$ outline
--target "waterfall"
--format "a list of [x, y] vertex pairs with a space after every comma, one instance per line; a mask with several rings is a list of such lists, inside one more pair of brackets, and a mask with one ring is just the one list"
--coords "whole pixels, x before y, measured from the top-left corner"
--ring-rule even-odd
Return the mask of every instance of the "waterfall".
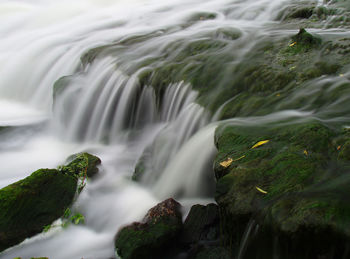
[[[100, 157], [102, 161], [101, 173], [96, 180], [89, 182], [72, 208], [85, 216], [86, 225], [70, 226], [66, 229], [56, 228], [29, 239], [23, 243], [0, 254], [0, 258], [26, 258], [44, 256], [55, 259], [71, 258], [104, 259], [114, 256], [113, 238], [120, 226], [142, 218], [148, 209], [163, 199], [175, 196], [188, 210], [194, 203], [208, 203], [213, 201], [214, 178], [212, 163], [215, 152], [214, 137], [216, 116], [204, 106], [190, 79], [170, 80], [176, 77], [169, 68], [162, 81], [142, 80], [145, 73], [164, 67], [174, 57], [174, 65], [179, 65], [183, 59], [189, 58], [189, 65], [196, 65], [202, 56], [197, 55], [196, 50], [188, 57], [183, 57], [179, 54], [197, 40], [207, 42], [213, 34], [215, 39], [235, 50], [227, 66], [235, 67], [265, 33], [269, 35], [291, 34], [293, 32], [276, 32], [275, 27], [277, 14], [290, 0], [210, 0], [205, 2], [197, 0], [158, 1], [152, 0], [78, 0], [74, 1], [34, 0], [28, 2], [21, 0], [3, 0], [0, 4], [0, 34], [2, 38], [0, 45], [0, 161], [0, 188], [27, 176], [38, 168], [54, 168], [64, 163], [65, 159], [73, 153], [88, 151]], [[142, 162], [145, 169], [139, 181], [135, 182], [131, 180], [135, 167]], [[290, 103], [299, 97], [297, 93], [291, 96]], [[154, 74], [148, 73], [149, 79], [153, 79]], [[229, 30], [229, 35], [220, 32]]]

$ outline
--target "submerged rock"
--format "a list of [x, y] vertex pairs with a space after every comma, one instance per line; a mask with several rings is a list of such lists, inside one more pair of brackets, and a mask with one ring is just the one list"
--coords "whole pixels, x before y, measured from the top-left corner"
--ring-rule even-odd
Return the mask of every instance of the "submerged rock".
[[[347, 245], [350, 241], [350, 207], [347, 200], [350, 194], [348, 171], [350, 166], [349, 161], [345, 159], [342, 152], [346, 153], [349, 137], [346, 133], [337, 131], [317, 122], [290, 124], [286, 126], [272, 126], [268, 128], [263, 126], [248, 127], [230, 126], [219, 128], [216, 134], [216, 144], [219, 151], [215, 163], [216, 170], [221, 167], [225, 168], [216, 172], [217, 180], [216, 200], [223, 211], [222, 217], [225, 240], [226, 244], [230, 242], [230, 247], [238, 246], [240, 240], [230, 241], [247, 231], [246, 226], [252, 219], [260, 231], [255, 231], [247, 244], [246, 258], [252, 258], [259, 253], [262, 257], [267, 247], [271, 246], [278, 250], [279, 258], [317, 258], [317, 256], [327, 256], [324, 258], [341, 258], [346, 252]], [[253, 223], [249, 229], [253, 229]]]
[[163, 254], [170, 253], [176, 244], [182, 229], [182, 218], [180, 210], [181, 206], [179, 203], [172, 199], [167, 199], [149, 210], [142, 222], [136, 222], [120, 229], [115, 238], [115, 246], [117, 254], [123, 259], [136, 259], [141, 258], [145, 259], [150, 258], [157, 258]]
[[99, 170], [95, 167], [100, 163], [100, 159], [85, 152], [84, 154], [75, 156], [75, 159], [59, 170], [55, 169], [40, 169], [36, 171], [29, 176], [0, 190], [0, 252], [23, 241], [25, 239], [33, 236], [43, 231], [45, 227], [49, 225], [54, 221], [64, 215], [65, 210], [72, 204], [77, 190], [79, 177], [83, 172], [92, 175]]

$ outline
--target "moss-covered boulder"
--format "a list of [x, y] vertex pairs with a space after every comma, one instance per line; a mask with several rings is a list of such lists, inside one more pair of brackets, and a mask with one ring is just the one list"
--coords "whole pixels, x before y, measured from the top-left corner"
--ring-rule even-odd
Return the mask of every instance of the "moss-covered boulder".
[[260, 253], [262, 259], [272, 255], [263, 256], [264, 246], [275, 246], [279, 251], [281, 258], [317, 258], [317, 256], [330, 256], [331, 251], [337, 250], [338, 257], [325, 257], [329, 258], [340, 258], [346, 251], [346, 245], [350, 240], [350, 208], [346, 201], [350, 194], [348, 171], [349, 173], [349, 164], [342, 152], [346, 153], [349, 136], [346, 130], [340, 131], [332, 129], [316, 121], [304, 123], [295, 123], [284, 126], [257, 126], [253, 127], [245, 126], [226, 126], [218, 128], [216, 134], [216, 144], [219, 151], [215, 161], [215, 170], [217, 179], [216, 200], [223, 211], [222, 220], [225, 226], [224, 230], [225, 242], [232, 247], [239, 247], [240, 238], [246, 230], [246, 226], [251, 219], [260, 226], [260, 230], [248, 245], [255, 248], [247, 250], [247, 258], [251, 258]]
[[77, 183], [77, 179], [69, 175], [61, 173], [57, 170], [53, 169], [39, 169], [28, 177], [4, 188], [0, 190], [0, 251], [19, 243], [25, 239], [43, 231], [44, 227], [50, 224], [55, 220], [62, 216], [66, 208], [70, 206], [76, 193]]
[[58, 169], [40, 169], [36, 171], [29, 176], [0, 190], [0, 252], [23, 241], [25, 239], [33, 236], [41, 232], [54, 221], [64, 215], [65, 211], [73, 202], [77, 192], [78, 180], [84, 175], [94, 175], [98, 170], [96, 166], [100, 163], [100, 159], [87, 153], [72, 156], [69, 164]]
[[135, 259], [142, 258], [146, 259], [157, 258], [161, 258], [166, 254], [171, 254], [173, 249], [177, 246], [178, 241], [177, 239], [181, 233], [182, 227], [182, 218], [180, 210], [181, 205], [173, 199], [167, 199], [149, 210], [142, 223], [136, 222], [120, 229], [115, 238], [115, 246], [117, 254], [123, 259]]

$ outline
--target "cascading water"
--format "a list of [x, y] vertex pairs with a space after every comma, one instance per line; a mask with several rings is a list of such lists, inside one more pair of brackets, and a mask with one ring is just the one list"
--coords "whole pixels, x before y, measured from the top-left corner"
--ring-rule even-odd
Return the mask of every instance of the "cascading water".
[[[212, 162], [215, 151], [213, 141], [216, 124], [211, 124], [210, 113], [198, 103], [198, 94], [189, 82], [180, 81], [166, 82], [165, 88], [158, 89], [151, 84], [143, 84], [139, 81], [144, 72], [156, 66], [162, 65], [165, 59], [177, 56], [180, 49], [184, 49], [197, 40], [207, 41], [210, 33], [236, 50], [229, 65], [236, 66], [264, 34], [277, 35], [274, 20], [277, 10], [281, 10], [287, 1], [274, 0], [244, 1], [212, 0], [203, 2], [198, 0], [158, 1], [145, 0], [123, 1], [94, 0], [64, 1], [3, 1], [0, 5], [0, 33], [3, 37], [0, 46], [0, 126], [6, 126], [0, 133], [1, 148], [0, 163], [0, 188], [27, 176], [38, 168], [53, 168], [64, 162], [65, 158], [74, 153], [88, 151], [102, 157], [101, 177], [88, 183], [73, 207], [85, 216], [86, 225], [80, 226], [71, 226], [66, 229], [57, 228], [27, 240], [22, 244], [0, 254], [1, 258], [44, 256], [51, 258], [108, 258], [114, 256], [113, 238], [120, 226], [141, 218], [147, 210], [162, 199], [175, 196], [188, 208], [195, 203], [206, 203], [212, 201], [213, 182]], [[305, 112], [290, 111], [260, 118], [265, 122], [293, 116], [310, 116], [313, 107], [305, 107]], [[130, 180], [136, 163], [144, 163], [145, 171], [138, 184]], [[110, 46], [95, 57], [87, 51], [100, 46]], [[229, 29], [241, 36], [237, 39], [220, 32], [220, 28]], [[332, 102], [334, 109], [338, 109], [348, 98]], [[290, 102], [299, 101], [300, 91], [290, 97]], [[206, 19], [202, 17], [209, 12], [215, 14], [216, 19]], [[250, 123], [252, 119], [240, 118], [237, 123]], [[190, 20], [199, 14], [201, 23], [195, 23]], [[322, 115], [328, 111], [324, 108], [315, 111]], [[277, 109], [289, 109], [288, 103]], [[312, 91], [312, 86], [301, 91]], [[172, 53], [166, 53], [172, 47]]]

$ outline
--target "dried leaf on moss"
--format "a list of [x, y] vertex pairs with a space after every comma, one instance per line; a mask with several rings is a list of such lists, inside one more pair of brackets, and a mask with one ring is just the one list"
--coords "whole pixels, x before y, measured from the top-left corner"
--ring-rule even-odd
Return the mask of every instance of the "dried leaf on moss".
[[226, 160], [220, 163], [220, 164], [222, 167], [227, 168], [229, 166], [230, 166], [233, 161], [233, 159], [231, 158], [227, 158]]
[[265, 144], [269, 142], [271, 140], [265, 140], [257, 142], [254, 146], [253, 145], [251, 149], [253, 149]]
[[232, 162], [235, 162], [240, 160], [244, 158], [246, 156], [244, 155], [236, 159], [229, 158], [219, 164], [222, 166], [225, 168], [226, 168], [232, 164]]
[[256, 189], [260, 192], [264, 194], [267, 194], [267, 192], [260, 188], [256, 186]]

